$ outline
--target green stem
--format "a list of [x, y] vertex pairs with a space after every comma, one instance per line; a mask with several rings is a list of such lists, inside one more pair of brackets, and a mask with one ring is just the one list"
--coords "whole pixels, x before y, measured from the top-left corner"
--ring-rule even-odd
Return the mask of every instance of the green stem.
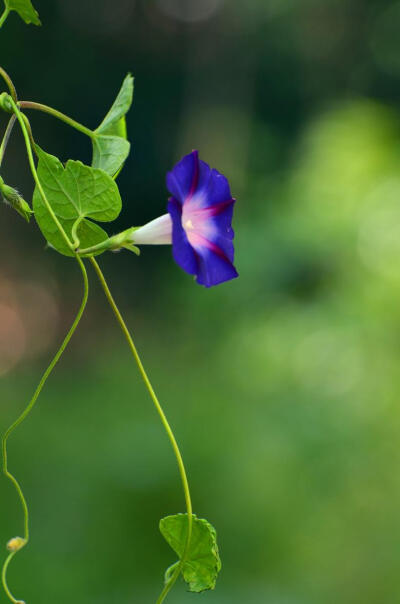
[[10, 12], [10, 9], [6, 7], [0, 18], [0, 28], [2, 27], [8, 16]]
[[[17, 480], [8, 470], [7, 442], [9, 437], [14, 431], [26, 418], [32, 410], [47, 380], [66, 348], [76, 330], [84, 312], [88, 299], [89, 287], [86, 269], [81, 259], [77, 258], [83, 277], [84, 290], [82, 300], [77, 314], [70, 328], [61, 345], [45, 371], [36, 389], [32, 398], [25, 409], [9, 428], [5, 433], [2, 439], [2, 456], [3, 472], [8, 479], [12, 482], [16, 489], [22, 505], [24, 516], [24, 535], [25, 545], [29, 542], [29, 514], [27, 504], [21, 488]], [[4, 563], [2, 573], [2, 583], [5, 591], [10, 599], [14, 604], [19, 602], [11, 594], [7, 584], [6, 576], [7, 568], [13, 556], [17, 552], [11, 552]]]
[[38, 155], [35, 147], [35, 143], [30, 123], [26, 115], [22, 113], [21, 112], [21, 117], [23, 118], [25, 125], [27, 129], [31, 146], [37, 157]]
[[25, 109], [32, 109], [44, 112], [51, 115], [56, 118], [60, 120], [84, 134], [91, 138], [95, 138], [95, 134], [88, 128], [59, 111], [50, 107], [46, 105], [34, 102], [28, 101], [20, 101], [18, 104], [20, 108]]
[[16, 600], [10, 591], [8, 587], [6, 578], [7, 572], [8, 567], [12, 559], [16, 553], [17, 552], [10, 552], [3, 565], [1, 576], [3, 587], [5, 591], [8, 598], [15, 604], [20, 604], [21, 601]]
[[37, 173], [33, 156], [30, 137], [28, 131], [25, 121], [27, 118], [20, 111], [18, 107], [13, 100], [9, 98], [10, 105], [19, 122], [25, 142], [29, 163], [33, 178], [42, 197], [44, 203], [49, 213], [69, 248], [73, 251], [74, 247], [53, 210], [45, 194]]
[[174, 452], [178, 466], [184, 493], [185, 500], [188, 519], [188, 529], [186, 542], [184, 552], [180, 561], [175, 571], [168, 581], [157, 601], [157, 604], [161, 604], [176, 581], [181, 571], [183, 565], [188, 554], [191, 539], [193, 519], [191, 497], [186, 473], [182, 457], [175, 437], [169, 423], [148, 377], [134, 343], [133, 339], [123, 318], [111, 293], [104, 276], [96, 260], [92, 256], [90, 260], [94, 268], [109, 304], [115, 316], [126, 339], [145, 385], [148, 391], [168, 437]]
[[76, 250], [79, 248], [80, 242], [78, 235], [77, 236], [77, 231], [81, 223], [85, 218], [85, 215], [82, 215], [77, 218], [72, 227], [71, 232], [71, 237], [72, 235], [74, 249]]
[[[5, 70], [1, 67], [0, 68], [0, 75], [6, 83], [10, 93], [12, 97], [15, 102], [17, 101], [17, 95], [15, 87], [10, 77]], [[4, 12], [2, 17], [3, 18], [4, 16]], [[1, 23], [0, 26], [1, 28]]]
[[[79, 249], [78, 252], [82, 255], [90, 255], [94, 254], [98, 252], [109, 250], [116, 250], [120, 249], [130, 243], [130, 236], [132, 232], [136, 230], [137, 227], [131, 227], [115, 235], [110, 237], [103, 241], [98, 244], [83, 249]], [[136, 253], [139, 250], [132, 245], [135, 249]]]
[[156, 602], [156, 604], [162, 604], [166, 598], [168, 594], [174, 585], [179, 576], [180, 575], [184, 560], [184, 557], [182, 557], [173, 574], [165, 585], [161, 593]]
[[98, 244], [91, 246], [87, 248], [79, 249], [77, 250], [80, 255], [87, 255], [94, 254], [112, 249], [112, 237], [110, 237], [105, 240], [101, 242]]
[[5, 153], [11, 133], [16, 120], [16, 118], [15, 114], [13, 114], [10, 119], [7, 126], [2, 142], [0, 148], [0, 167], [1, 167], [4, 157]]

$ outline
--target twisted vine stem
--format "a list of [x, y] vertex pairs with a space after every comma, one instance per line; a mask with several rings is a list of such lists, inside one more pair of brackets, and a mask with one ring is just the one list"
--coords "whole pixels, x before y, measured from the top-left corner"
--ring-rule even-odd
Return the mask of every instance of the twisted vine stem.
[[8, 586], [6, 576], [8, 566], [11, 560], [17, 552], [29, 542], [29, 513], [27, 503], [20, 485], [18, 481], [8, 469], [7, 443], [10, 436], [26, 418], [32, 410], [47, 380], [63, 353], [77, 328], [85, 309], [88, 299], [89, 287], [86, 269], [81, 259], [77, 259], [82, 273], [84, 288], [82, 300], [77, 314], [70, 328], [61, 345], [45, 371], [36, 389], [32, 398], [22, 413], [7, 430], [2, 438], [2, 464], [3, 472], [8, 479], [12, 482], [19, 496], [23, 510], [24, 516], [24, 536], [19, 542], [14, 539], [9, 542], [9, 547], [13, 547], [13, 541], [15, 544], [15, 549], [10, 552], [3, 566], [2, 573], [2, 583], [5, 591], [10, 600], [15, 604], [19, 604], [21, 601], [14, 598]]
[[[22, 413], [8, 429], [2, 438], [2, 468], [5, 475], [13, 484], [18, 494], [23, 509], [24, 519], [24, 537], [11, 539], [7, 546], [11, 550], [2, 567], [1, 580], [5, 591], [9, 599], [15, 604], [21, 604], [22, 601], [15, 599], [8, 586], [7, 579], [7, 569], [14, 555], [29, 542], [29, 512], [26, 500], [20, 485], [16, 478], [8, 470], [7, 442], [10, 436], [26, 418], [32, 410], [48, 378], [65, 350], [79, 323], [86, 307], [89, 291], [87, 272], [82, 259], [75, 253], [75, 258], [79, 265], [82, 274], [84, 287], [82, 300], [77, 314], [67, 334], [58, 350], [45, 371], [36, 389], [32, 398]], [[17, 98], [15, 88], [8, 74], [0, 67], [0, 74], [6, 82], [11, 94], [8, 100], [10, 108], [13, 114], [10, 120], [0, 148], [0, 160], [2, 161], [12, 128], [16, 119], [21, 128], [25, 143], [29, 163], [32, 175], [45, 204], [57, 228], [69, 247], [73, 251], [73, 246], [53, 210], [45, 194], [37, 173], [32, 151], [33, 137], [28, 119], [22, 114], [17, 105]]]

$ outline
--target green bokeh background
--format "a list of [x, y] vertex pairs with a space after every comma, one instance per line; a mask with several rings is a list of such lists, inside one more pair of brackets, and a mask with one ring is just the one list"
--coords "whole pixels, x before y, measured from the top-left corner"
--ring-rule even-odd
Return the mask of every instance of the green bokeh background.
[[[165, 173], [182, 155], [197, 147], [202, 157], [229, 177], [237, 202], [235, 220], [238, 280], [206, 291], [172, 263], [168, 247], [144, 249], [140, 259], [128, 253], [103, 255], [101, 263], [130, 326], [185, 455], [196, 513], [216, 525], [224, 565], [215, 592], [195, 596], [180, 583], [167, 601], [177, 604], [199, 601], [220, 604], [380, 604], [397, 602], [400, 559], [400, 119], [400, 2], [377, 0], [69, 0], [35, 0], [44, 27], [27, 27], [13, 14], [0, 34], [1, 65], [13, 76], [21, 98], [50, 104], [93, 128], [101, 121], [128, 70], [136, 76], [135, 100], [127, 122], [133, 149], [119, 180], [125, 207], [112, 232], [150, 220], [166, 211]], [[92, 289], [86, 316], [30, 418], [10, 440], [10, 467], [21, 481], [30, 505], [32, 542], [10, 565], [9, 581], [16, 595], [30, 604], [73, 604], [155, 603], [164, 570], [175, 558], [158, 533], [158, 518], [185, 508], [173, 454], [118, 328], [91, 273]], [[6, 429], [28, 401], [48, 360], [72, 321], [81, 293], [80, 273], [73, 262], [46, 249], [39, 231], [2, 205], [0, 223], [0, 428]], [[34, 132], [42, 147], [64, 159], [90, 160], [89, 141], [48, 116], [31, 115]], [[30, 198], [32, 188], [20, 133], [15, 131], [1, 175]], [[0, 543], [22, 532], [21, 510], [11, 485], [0, 479]]]

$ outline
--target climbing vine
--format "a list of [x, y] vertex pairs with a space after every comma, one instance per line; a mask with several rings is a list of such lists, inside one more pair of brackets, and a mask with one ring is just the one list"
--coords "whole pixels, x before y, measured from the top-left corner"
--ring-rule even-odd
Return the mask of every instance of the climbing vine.
[[[200, 159], [197, 151], [188, 154], [167, 174], [166, 183], [171, 195], [167, 204], [167, 212], [143, 226], [130, 228], [110, 237], [102, 225], [117, 219], [122, 207], [122, 199], [116, 180], [131, 149], [127, 134], [126, 115], [131, 107], [134, 89], [133, 76], [127, 75], [115, 100], [101, 124], [94, 131], [55, 109], [41, 103], [20, 100], [13, 82], [4, 68], [0, 66], [0, 80], [6, 90], [0, 92], [0, 117], [9, 117], [0, 146], [0, 193], [4, 202], [10, 206], [28, 223], [34, 219], [51, 250], [68, 257], [78, 265], [82, 277], [83, 289], [82, 300], [72, 325], [43, 375], [28, 405], [2, 437], [2, 465], [4, 474], [15, 487], [23, 512], [23, 536], [12, 537], [7, 544], [8, 554], [4, 562], [1, 575], [3, 588], [10, 601], [16, 604], [23, 602], [14, 596], [7, 580], [7, 571], [11, 561], [18, 551], [27, 546], [30, 537], [28, 504], [20, 484], [9, 468], [7, 449], [8, 439], [33, 409], [43, 388], [73, 336], [85, 311], [89, 293], [89, 281], [86, 266], [90, 264], [99, 282], [128, 346], [169, 440], [176, 459], [184, 495], [186, 512], [162, 518], [159, 530], [179, 558], [165, 572], [164, 585], [156, 602], [162, 604], [180, 575], [193, 593], [214, 588], [221, 565], [214, 528], [207, 520], [198, 518], [193, 512], [188, 480], [181, 453], [173, 432], [140, 358], [132, 336], [110, 290], [97, 258], [102, 253], [122, 249], [139, 256], [141, 246], [151, 244], [171, 244], [174, 259], [181, 268], [195, 277], [198, 284], [210, 287], [237, 277], [233, 262], [233, 231], [231, 225], [234, 202], [227, 179]], [[39, 111], [63, 122], [91, 139], [93, 151], [91, 166], [71, 158], [65, 163], [39, 146], [28, 119], [29, 111]], [[19, 126], [24, 139], [26, 156], [35, 187], [31, 204], [26, 201], [17, 189], [5, 182], [3, 164], [14, 128]], [[30, 0], [4, 0], [4, 11], [0, 17], [0, 29], [12, 12], [16, 12], [25, 22], [40, 25], [39, 17]]]

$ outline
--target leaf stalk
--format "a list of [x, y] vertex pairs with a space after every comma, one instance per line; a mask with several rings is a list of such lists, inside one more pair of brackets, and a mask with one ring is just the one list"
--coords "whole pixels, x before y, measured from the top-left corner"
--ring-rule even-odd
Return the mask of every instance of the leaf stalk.
[[17, 101], [17, 95], [15, 87], [10, 77], [6, 71], [1, 67], [0, 68], [0, 75], [7, 85], [8, 88], [11, 96], [16, 103]]
[[95, 135], [93, 131], [71, 118], [65, 114], [53, 108], [43, 104], [30, 101], [19, 101], [18, 106], [22, 109], [30, 109], [40, 111], [48, 114], [56, 118], [91, 138], [91, 139], [95, 139]]
[[2, 27], [6, 20], [10, 12], [10, 10], [9, 8], [5, 8], [5, 9], [0, 17], [0, 28]]

